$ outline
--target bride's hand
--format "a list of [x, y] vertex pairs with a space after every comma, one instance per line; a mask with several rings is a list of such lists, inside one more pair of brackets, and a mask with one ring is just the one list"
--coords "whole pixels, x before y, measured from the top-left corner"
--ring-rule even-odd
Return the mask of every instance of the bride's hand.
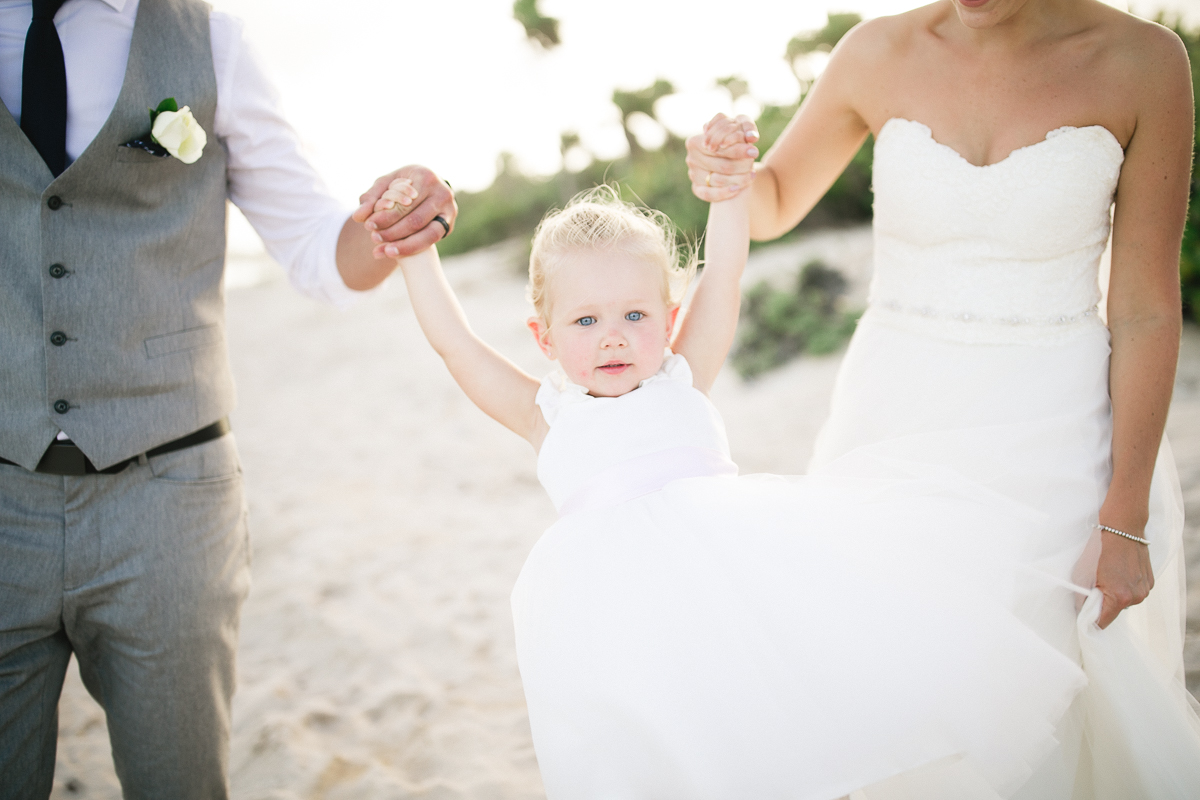
[[744, 115], [731, 119], [722, 114], [718, 114], [705, 125], [704, 132], [688, 139], [687, 144], [688, 173], [694, 194], [706, 203], [730, 199], [751, 183], [754, 177], [754, 165], [760, 151], [754, 145], [760, 136], [752, 121]]
[[1097, 569], [1096, 586], [1103, 593], [1103, 603], [1097, 623], [1100, 628], [1106, 628], [1123, 609], [1144, 601], [1154, 584], [1154, 579], [1147, 546], [1102, 530], [1102, 547]]

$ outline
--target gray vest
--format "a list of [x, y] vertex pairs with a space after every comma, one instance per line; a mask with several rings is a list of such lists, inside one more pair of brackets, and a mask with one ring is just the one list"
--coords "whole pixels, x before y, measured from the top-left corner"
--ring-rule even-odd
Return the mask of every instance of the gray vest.
[[[117, 103], [102, 129], [81, 156], [55, 179], [10, 113], [0, 112], [0, 455], [31, 470], [61, 428], [100, 469], [210, 424], [230, 412], [235, 397], [225, 344], [223, 285], [226, 209], [226, 153], [212, 131], [217, 94], [209, 34], [209, 6], [196, 0], [140, 0], [127, 69]], [[192, 165], [119, 146], [149, 130], [148, 110], [169, 96], [189, 107], [209, 137], [202, 157]]]

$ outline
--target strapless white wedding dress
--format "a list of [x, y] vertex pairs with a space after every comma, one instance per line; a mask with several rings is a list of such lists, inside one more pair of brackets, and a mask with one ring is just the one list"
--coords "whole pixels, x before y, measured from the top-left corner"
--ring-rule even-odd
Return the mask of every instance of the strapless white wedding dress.
[[557, 375], [545, 381], [537, 399], [551, 427], [539, 456], [539, 476], [562, 514], [533, 549], [512, 594], [518, 656], [538, 758], [549, 800], [913, 799], [929, 800], [1190, 798], [1200, 790], [1200, 726], [1182, 682], [1182, 515], [1178, 484], [1165, 444], [1155, 476], [1149, 537], [1157, 584], [1148, 600], [1099, 632], [1097, 593], [1089, 588], [1089, 543], [1109, 477], [1108, 336], [1097, 312], [1097, 272], [1123, 152], [1104, 128], [1062, 129], [991, 167], [973, 167], [914, 121], [892, 120], [882, 130], [875, 148], [876, 270], [870, 305], [849, 348], [809, 476], [735, 476], [719, 418], [677, 355], [640, 388], [620, 398], [592, 398]]

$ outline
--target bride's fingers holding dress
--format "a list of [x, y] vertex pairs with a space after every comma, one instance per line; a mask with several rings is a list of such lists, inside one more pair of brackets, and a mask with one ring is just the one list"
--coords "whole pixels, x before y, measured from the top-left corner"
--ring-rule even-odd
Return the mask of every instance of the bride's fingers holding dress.
[[1103, 593], [1103, 603], [1097, 623], [1100, 628], [1106, 628], [1124, 609], [1142, 602], [1148, 595], [1154, 583], [1148, 547], [1139, 543], [1105, 531], [1102, 535], [1102, 550], [1097, 568], [1096, 587]]

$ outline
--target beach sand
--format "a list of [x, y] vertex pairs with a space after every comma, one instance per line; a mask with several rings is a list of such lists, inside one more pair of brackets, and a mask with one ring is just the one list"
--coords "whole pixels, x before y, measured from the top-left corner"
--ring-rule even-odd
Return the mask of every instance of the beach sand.
[[[229, 343], [240, 393], [233, 421], [244, 464], [251, 516], [254, 584], [242, 620], [231, 764], [232, 796], [238, 800], [421, 798], [429, 800], [523, 800], [543, 797], [515, 661], [508, 595], [526, 554], [556, 515], [536, 479], [534, 454], [526, 443], [488, 419], [464, 398], [420, 333], [399, 280], [346, 313], [297, 296], [269, 264], [241, 264], [239, 283], [257, 283], [229, 291]], [[826, 409], [840, 357], [802, 358], [749, 384], [726, 369], [711, 394], [725, 417], [735, 460], [748, 472], [802, 473]], [[529, 311], [511, 245], [448, 259], [447, 271], [479, 335], [534, 375], [549, 371], [523, 324]], [[1187, 663], [1193, 693], [1200, 685], [1200, 329], [1188, 327], [1168, 430], [1179, 465], [1189, 514], [1190, 617]], [[53, 798], [119, 799], [101, 710], [87, 694], [72, 663], [60, 708], [59, 758]], [[861, 299], [870, 258], [870, 234], [858, 229], [813, 235], [804, 241], [755, 251], [747, 283], [764, 276], [782, 280], [811, 257], [821, 257], [855, 277], [854, 299]]]

